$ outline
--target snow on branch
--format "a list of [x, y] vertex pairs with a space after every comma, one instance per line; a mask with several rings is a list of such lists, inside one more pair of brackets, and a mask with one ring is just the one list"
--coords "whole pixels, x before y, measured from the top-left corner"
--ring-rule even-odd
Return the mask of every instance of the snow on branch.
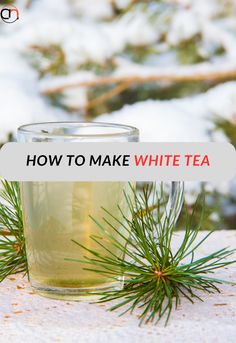
[[79, 87], [95, 87], [107, 85], [111, 85], [121, 83], [125, 83], [130, 85], [155, 82], [176, 82], [199, 81], [206, 81], [210, 80], [219, 81], [234, 78], [236, 77], [236, 62], [227, 62], [225, 59], [224, 63], [210, 64], [212, 63], [201, 63], [189, 66], [177, 66], [165, 68], [157, 68], [144, 66], [132, 63], [119, 67], [113, 74], [106, 76], [94, 76], [89, 79], [78, 74], [78, 80], [75, 76], [71, 81], [71, 76], [60, 78], [54, 78], [53, 80], [43, 81], [40, 88], [43, 94], [48, 95], [56, 93], [60, 93], [67, 89]]
[[119, 58], [114, 58], [117, 68], [112, 74], [105, 76], [98, 76], [90, 72], [79, 72], [73, 75], [69, 75], [64, 77], [56, 77], [52, 80], [43, 81], [40, 87], [42, 94], [48, 95], [56, 93], [61, 93], [68, 89], [80, 87], [97, 87], [107, 85], [125, 84], [127, 86], [120, 89], [129, 87], [130, 85], [157, 82], [177, 82], [200, 81], [221, 81], [236, 78], [236, 40], [233, 34], [217, 25], [205, 20], [202, 26], [202, 33], [204, 38], [223, 46], [225, 50], [225, 57], [219, 62], [205, 62], [192, 65], [176, 65], [168, 67], [153, 67], [135, 63]]

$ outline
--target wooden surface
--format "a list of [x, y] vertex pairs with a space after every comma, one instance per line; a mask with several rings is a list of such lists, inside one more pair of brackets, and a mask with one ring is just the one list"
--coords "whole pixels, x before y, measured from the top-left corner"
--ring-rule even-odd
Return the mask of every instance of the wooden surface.
[[[119, 312], [111, 313], [107, 311], [108, 306], [77, 302], [70, 302], [46, 299], [33, 293], [27, 280], [18, 275], [9, 278], [0, 285], [0, 342], [22, 343], [31, 342], [63, 342], [126, 343], [150, 343], [165, 343], [189, 343], [212, 343], [236, 342], [236, 287], [226, 284], [220, 287], [222, 293], [209, 296], [203, 295], [204, 302], [197, 301], [194, 305], [184, 300], [178, 310], [174, 311], [168, 326], [164, 327], [163, 323], [157, 326], [148, 325], [138, 328], [138, 313], [118, 317]], [[226, 246], [236, 247], [236, 231], [216, 231], [199, 251], [201, 255]], [[236, 265], [217, 271], [215, 276], [236, 282]], [[176, 233], [175, 243], [176, 245], [181, 237], [181, 233]]]

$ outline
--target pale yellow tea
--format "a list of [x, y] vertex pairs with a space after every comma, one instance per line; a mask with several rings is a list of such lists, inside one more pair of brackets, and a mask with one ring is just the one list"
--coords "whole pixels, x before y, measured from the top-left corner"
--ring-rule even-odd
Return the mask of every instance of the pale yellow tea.
[[[83, 294], [83, 290], [104, 288], [111, 285], [111, 281], [106, 277], [90, 271], [83, 270], [83, 268], [89, 266], [79, 262], [66, 261], [65, 258], [80, 259], [84, 259], [84, 256], [89, 256], [89, 253], [82, 249], [72, 241], [72, 239], [79, 242], [90, 249], [99, 250], [99, 246], [88, 237], [92, 234], [99, 234], [101, 237], [101, 232], [89, 216], [89, 214], [101, 222], [104, 216], [112, 222], [118, 229], [122, 230], [112, 218], [107, 215], [100, 207], [104, 207], [116, 217], [122, 220], [122, 216], [118, 209], [117, 205], [119, 205], [124, 213], [128, 214], [127, 204], [124, 197], [124, 191], [131, 195], [132, 191], [128, 183], [120, 182], [24, 182], [22, 185], [22, 196], [27, 253], [31, 283], [37, 289], [47, 293], [47, 287], [56, 294], [64, 293], [74, 295], [79, 288], [81, 294]], [[118, 256], [119, 252], [113, 247], [109, 241], [104, 239], [109, 249]], [[115, 232], [107, 225], [106, 226], [115, 236]]]

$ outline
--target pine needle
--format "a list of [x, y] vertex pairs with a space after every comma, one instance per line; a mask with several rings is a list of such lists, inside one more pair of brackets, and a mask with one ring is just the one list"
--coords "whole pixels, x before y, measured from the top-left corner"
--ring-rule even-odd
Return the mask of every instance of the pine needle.
[[17, 182], [13, 182], [1, 181], [2, 189], [0, 189], [0, 282], [4, 280], [9, 275], [21, 272], [27, 272], [27, 266], [25, 250], [25, 243], [23, 231], [23, 226], [21, 205], [19, 184]]
[[[101, 231], [101, 236], [91, 234], [90, 238], [98, 245], [98, 251], [90, 250], [79, 242], [75, 242], [80, 248], [90, 252], [90, 257], [86, 256], [84, 260], [69, 259], [73, 261], [86, 263], [88, 267], [83, 269], [105, 275], [113, 281], [119, 281], [122, 274], [125, 278], [125, 283], [123, 289], [114, 289], [101, 292], [91, 292], [91, 294], [100, 296], [98, 303], [102, 303], [117, 300], [117, 303], [110, 308], [111, 311], [125, 307], [125, 310], [121, 314], [139, 309], [140, 324], [151, 322], [157, 323], [165, 315], [165, 324], [167, 324], [173, 309], [178, 307], [183, 297], [193, 303], [195, 299], [202, 300], [199, 295], [201, 291], [210, 294], [220, 292], [219, 285], [228, 281], [208, 276], [217, 269], [222, 268], [236, 262], [227, 260], [236, 250], [221, 249], [195, 260], [195, 254], [200, 246], [205, 242], [212, 233], [212, 230], [199, 240], [198, 236], [204, 216], [202, 213], [201, 223], [194, 225], [194, 210], [191, 215], [187, 215], [185, 231], [182, 241], [177, 249], [173, 249], [173, 243], [175, 228], [170, 220], [174, 213], [170, 214], [165, 221], [161, 220], [161, 209], [159, 196], [153, 197], [153, 193], [157, 192], [155, 185], [152, 190], [148, 185], [141, 195], [137, 195], [133, 189], [134, 202], [128, 195], [124, 194], [130, 212], [128, 216], [122, 213], [123, 222], [104, 209], [104, 217], [102, 223], [91, 217]], [[204, 200], [201, 196], [197, 201], [195, 208], [201, 203], [204, 207]], [[110, 248], [103, 244], [104, 237], [110, 241]], [[114, 248], [118, 249], [118, 255], [114, 255]], [[150, 212], [150, 208], [155, 209]], [[150, 200], [154, 201], [151, 205]]]

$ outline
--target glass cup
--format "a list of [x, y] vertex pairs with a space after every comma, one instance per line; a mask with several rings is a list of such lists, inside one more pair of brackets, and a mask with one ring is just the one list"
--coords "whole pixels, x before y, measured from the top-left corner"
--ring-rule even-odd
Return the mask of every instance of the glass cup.
[[[131, 196], [132, 192], [129, 182], [76, 182], [21, 182], [21, 191], [24, 227], [29, 274], [31, 285], [36, 292], [45, 296], [58, 299], [78, 300], [89, 296], [92, 291], [99, 291], [112, 288], [121, 288], [123, 284], [123, 277], [117, 282], [112, 282], [109, 278], [84, 269], [87, 265], [80, 262], [69, 261], [65, 259], [75, 259], [82, 260], [90, 254], [77, 246], [72, 240], [77, 241], [91, 250], [99, 250], [98, 245], [90, 239], [91, 234], [101, 234], [100, 230], [90, 217], [90, 215], [100, 222], [104, 216], [104, 212], [101, 207], [105, 208], [116, 217], [122, 221], [122, 217], [117, 205], [121, 208], [124, 214], [128, 215], [129, 211], [124, 196], [124, 191]], [[124, 125], [101, 123], [59, 122], [55, 123], [41, 123], [22, 126], [18, 129], [18, 142], [63, 142], [67, 143], [78, 142], [137, 142], [139, 138], [139, 132], [136, 128]], [[171, 209], [176, 208], [172, 221], [176, 221], [182, 205], [178, 201], [183, 188], [180, 183], [172, 183], [172, 188], [167, 208], [166, 215]], [[115, 247], [106, 242], [107, 246], [114, 254], [119, 254]], [[108, 226], [106, 230], [112, 230]]]

